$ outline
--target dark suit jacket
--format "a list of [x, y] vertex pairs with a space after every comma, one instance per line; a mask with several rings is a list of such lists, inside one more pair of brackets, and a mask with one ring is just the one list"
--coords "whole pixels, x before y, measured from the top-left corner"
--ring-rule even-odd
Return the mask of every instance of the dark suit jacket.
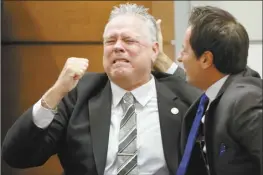
[[[52, 155], [57, 153], [66, 175], [103, 175], [106, 162], [111, 116], [111, 103], [112, 95], [108, 77], [104, 74], [87, 73], [80, 81], [77, 87], [66, 96], [59, 105], [57, 114], [49, 127], [45, 129], [41, 129], [35, 126], [32, 120], [32, 107], [22, 114], [9, 130], [4, 140], [2, 148], [2, 154], [3, 158], [10, 166], [18, 168], [25, 168], [43, 165]], [[178, 153], [179, 141], [179, 136], [181, 125], [181, 120], [192, 102], [197, 99], [200, 94], [197, 89], [185, 83], [185, 81], [178, 77], [160, 73], [155, 73], [159, 114], [164, 153], [166, 162], [171, 175], [175, 174], [179, 161]], [[173, 107], [179, 108], [179, 113], [175, 115], [170, 112]]]
[[[236, 75], [231, 75], [221, 89], [215, 100], [211, 104], [205, 118], [204, 130], [207, 153], [207, 158], [209, 163], [209, 167], [211, 175], [262, 175], [262, 137], [262, 81], [257, 73], [250, 69]], [[190, 161], [187, 173], [187, 175], [205, 175], [207, 174], [202, 153], [200, 148], [200, 144], [196, 143]], [[181, 156], [184, 150], [193, 119], [197, 110], [200, 99], [198, 99], [191, 107], [183, 120], [183, 123], [181, 137]], [[221, 145], [226, 147], [225, 151], [219, 154]]]
[[184, 69], [182, 69], [182, 68], [178, 66], [175, 72], [174, 71], [174, 76], [176, 76], [183, 79], [184, 80], [186, 80], [186, 75]]

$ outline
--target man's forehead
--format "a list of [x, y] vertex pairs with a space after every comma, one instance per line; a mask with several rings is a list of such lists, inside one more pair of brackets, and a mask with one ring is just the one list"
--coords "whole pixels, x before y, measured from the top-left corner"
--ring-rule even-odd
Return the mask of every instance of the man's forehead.
[[111, 36], [118, 35], [118, 36], [122, 35], [123, 36], [124, 34], [134, 38], [138, 38], [147, 40], [151, 40], [151, 33], [149, 29], [149, 27], [142, 18], [142, 17], [136, 15], [132, 15], [126, 14], [124, 15], [122, 15], [115, 17], [111, 20], [108, 23], [105, 27], [103, 38], [108, 38]]
[[[132, 17], [132, 19], [130, 19], [124, 18], [120, 16], [121, 17], [116, 17], [110, 21], [109, 21], [105, 27], [105, 30], [112, 29], [112, 28], [115, 29], [123, 29], [128, 28], [134, 30], [140, 30], [138, 29], [143, 28], [142, 25], [143, 25], [143, 21], [139, 20], [139, 19], [137, 20], [136, 18]], [[132, 20], [133, 19], [135, 20]]]
[[142, 23], [134, 23], [121, 20], [115, 21], [111, 21], [106, 25], [104, 33], [105, 36], [120, 35], [129, 35], [138, 37], [144, 35], [145, 35], [145, 31], [148, 29], [144, 27], [146, 25], [142, 26]]
[[139, 38], [143, 35], [142, 34], [141, 32], [136, 32], [128, 29], [126, 30], [107, 30], [109, 31], [105, 32], [104, 37], [117, 37], [119, 36], [124, 37], [128, 37]]

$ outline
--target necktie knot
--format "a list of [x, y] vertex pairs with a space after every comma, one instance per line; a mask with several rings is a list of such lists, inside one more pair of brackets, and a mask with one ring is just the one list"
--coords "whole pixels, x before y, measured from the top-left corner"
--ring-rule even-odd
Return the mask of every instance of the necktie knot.
[[197, 111], [198, 116], [199, 115], [203, 115], [207, 107], [209, 100], [209, 99], [204, 93], [201, 97]]
[[209, 102], [209, 98], [207, 97], [205, 93], [201, 96], [201, 98], [199, 104], [199, 106], [197, 112], [198, 115], [203, 115], [203, 114], [205, 111]]
[[134, 97], [131, 92], [126, 92], [125, 95], [124, 95], [122, 100], [123, 100], [122, 104], [122, 108], [126, 110], [129, 106], [134, 104]]
[[209, 99], [205, 93], [201, 96], [200, 104], [203, 105], [207, 104], [209, 101]]

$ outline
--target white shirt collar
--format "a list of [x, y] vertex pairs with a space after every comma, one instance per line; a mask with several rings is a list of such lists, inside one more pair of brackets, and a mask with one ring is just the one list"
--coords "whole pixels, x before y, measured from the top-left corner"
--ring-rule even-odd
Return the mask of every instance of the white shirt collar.
[[206, 93], [207, 97], [208, 97], [210, 102], [212, 102], [216, 97], [223, 85], [229, 76], [230, 75], [227, 75], [225, 76], [216, 82], [207, 89], [205, 93]]
[[[131, 92], [137, 101], [143, 106], [145, 106], [150, 99], [155, 96], [156, 96], [156, 91], [155, 80], [152, 74], [151, 77], [150, 81], [149, 81], [143, 85], [131, 91]], [[116, 107], [120, 102], [122, 98], [127, 91], [123, 89], [111, 81], [110, 81], [112, 93], [112, 101], [113, 107]]]

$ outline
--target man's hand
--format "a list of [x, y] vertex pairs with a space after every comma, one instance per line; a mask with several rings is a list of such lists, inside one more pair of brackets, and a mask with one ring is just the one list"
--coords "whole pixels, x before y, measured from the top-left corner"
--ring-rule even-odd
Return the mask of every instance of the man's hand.
[[77, 84], [81, 77], [83, 76], [87, 69], [89, 64], [87, 63], [89, 63], [88, 59], [83, 58], [79, 58], [71, 57], [70, 59], [69, 57], [65, 64], [62, 71], [59, 76], [54, 86], [58, 89], [60, 89], [61, 93], [67, 93], [77, 86]]
[[55, 108], [62, 98], [69, 92], [74, 88], [75, 88], [77, 84], [82, 77], [85, 73], [89, 65], [89, 63], [88, 59], [71, 57], [72, 58], [68, 58], [57, 80], [53, 86], [43, 95], [42, 100], [43, 102], [41, 103], [43, 107], [50, 108], [52, 109]]
[[159, 46], [159, 52], [162, 54], [164, 54], [163, 49], [163, 37], [161, 27], [161, 21], [162, 23], [161, 19], [159, 19], [156, 21], [157, 27], [157, 39]]
[[154, 69], [158, 71], [165, 72], [170, 68], [173, 62], [164, 52], [163, 47], [163, 37], [161, 29], [161, 21], [159, 18], [156, 23], [157, 25], [157, 38], [159, 46], [159, 54], [155, 62], [154, 63]]

